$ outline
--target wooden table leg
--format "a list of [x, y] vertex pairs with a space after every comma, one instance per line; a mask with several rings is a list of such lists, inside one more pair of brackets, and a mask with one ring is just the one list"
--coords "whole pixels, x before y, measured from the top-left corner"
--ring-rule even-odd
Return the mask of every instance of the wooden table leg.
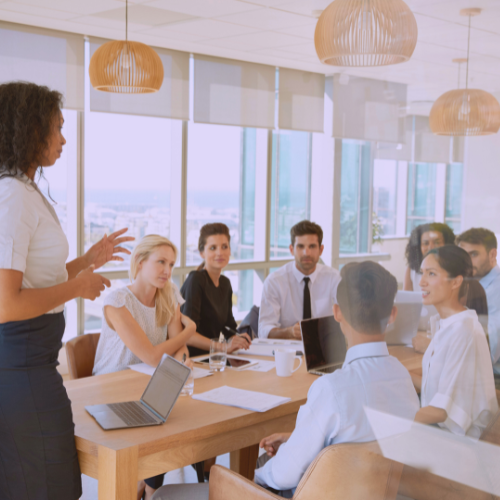
[[116, 451], [99, 445], [98, 450], [98, 496], [99, 500], [136, 500], [137, 496], [138, 460], [138, 446]]
[[244, 477], [253, 481], [255, 468], [259, 453], [259, 448], [258, 443], [249, 447], [230, 453], [230, 469], [240, 474]]

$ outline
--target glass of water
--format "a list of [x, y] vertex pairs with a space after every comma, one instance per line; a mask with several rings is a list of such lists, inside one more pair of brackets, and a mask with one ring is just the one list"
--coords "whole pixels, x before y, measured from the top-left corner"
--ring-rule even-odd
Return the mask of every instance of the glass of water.
[[183, 396], [192, 396], [192, 395], [194, 391], [194, 371], [192, 368], [190, 374], [188, 377], [182, 390], [181, 391], [180, 395]]
[[209, 363], [210, 371], [224, 371], [226, 365], [227, 355], [227, 344], [226, 339], [215, 338], [210, 340], [210, 348]]

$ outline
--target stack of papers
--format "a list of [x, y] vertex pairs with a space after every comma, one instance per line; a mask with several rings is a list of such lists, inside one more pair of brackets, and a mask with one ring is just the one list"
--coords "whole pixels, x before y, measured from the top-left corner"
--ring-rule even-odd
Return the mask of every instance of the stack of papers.
[[243, 390], [227, 386], [224, 386], [211, 390], [201, 394], [192, 395], [192, 399], [223, 405], [236, 407], [252, 411], [260, 412], [264, 412], [283, 404], [289, 402], [291, 398], [282, 397], [259, 392]]
[[[150, 376], [152, 376], [155, 370], [156, 369], [150, 366], [145, 363], [130, 365], [129, 368], [140, 373]], [[198, 367], [194, 367], [194, 379], [198, 379], [213, 375], [209, 371]]]
[[251, 347], [247, 350], [241, 349], [238, 352], [239, 355], [249, 355], [270, 356], [274, 357], [273, 351], [277, 348], [284, 347], [293, 349], [304, 352], [303, 342], [299, 340], [277, 339], [261, 339], [257, 338], [252, 341]]
[[252, 371], [263, 372], [267, 372], [275, 368], [275, 362], [270, 360], [260, 360], [255, 364], [243, 370], [246, 371]]

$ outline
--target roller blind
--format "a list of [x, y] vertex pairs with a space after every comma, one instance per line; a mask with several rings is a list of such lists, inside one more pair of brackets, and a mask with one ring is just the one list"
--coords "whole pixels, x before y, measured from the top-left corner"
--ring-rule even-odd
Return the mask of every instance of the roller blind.
[[407, 88], [405, 84], [396, 83], [343, 75], [334, 75], [334, 90], [333, 137], [397, 143], [405, 143], [405, 115]]
[[323, 132], [324, 126], [324, 106], [325, 76], [321, 74], [307, 72], [284, 68], [279, 68], [279, 129], [285, 129], [314, 132]]
[[0, 22], [0, 83], [22, 80], [45, 86], [62, 93], [64, 97], [64, 108], [68, 109], [83, 110], [84, 104], [84, 36], [4, 22]]
[[[162, 86], [158, 92], [149, 94], [121, 94], [98, 91], [90, 87], [90, 107], [92, 111], [149, 116], [189, 120], [189, 53], [153, 47], [162, 61], [164, 69], [164, 78]], [[95, 38], [90, 38], [90, 57], [103, 44], [110, 40]]]
[[275, 67], [232, 60], [199, 55], [194, 55], [194, 122], [262, 128], [274, 128], [275, 98]]
[[412, 157], [412, 148], [413, 126], [413, 117], [408, 115], [405, 119], [405, 138], [403, 143], [399, 143], [377, 142], [375, 153], [375, 158], [380, 159], [404, 161], [411, 161]]

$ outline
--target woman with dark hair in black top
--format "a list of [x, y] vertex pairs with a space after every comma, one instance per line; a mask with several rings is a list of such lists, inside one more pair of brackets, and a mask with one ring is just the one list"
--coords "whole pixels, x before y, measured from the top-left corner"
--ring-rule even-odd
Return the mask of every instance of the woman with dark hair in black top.
[[205, 225], [201, 228], [198, 248], [201, 256], [204, 260], [197, 270], [189, 274], [181, 289], [181, 293], [186, 302], [181, 308], [183, 314], [192, 319], [196, 324], [196, 334], [192, 336], [188, 344], [190, 357], [208, 353], [210, 346], [210, 339], [219, 337], [221, 331], [228, 341], [228, 353], [241, 349], [248, 349], [251, 342], [250, 337], [246, 334], [236, 336], [229, 332], [226, 327], [234, 331], [237, 325], [232, 312], [232, 298], [233, 292], [229, 279], [222, 275], [222, 270], [227, 266], [231, 253], [229, 228], [223, 223], [211, 223]]

